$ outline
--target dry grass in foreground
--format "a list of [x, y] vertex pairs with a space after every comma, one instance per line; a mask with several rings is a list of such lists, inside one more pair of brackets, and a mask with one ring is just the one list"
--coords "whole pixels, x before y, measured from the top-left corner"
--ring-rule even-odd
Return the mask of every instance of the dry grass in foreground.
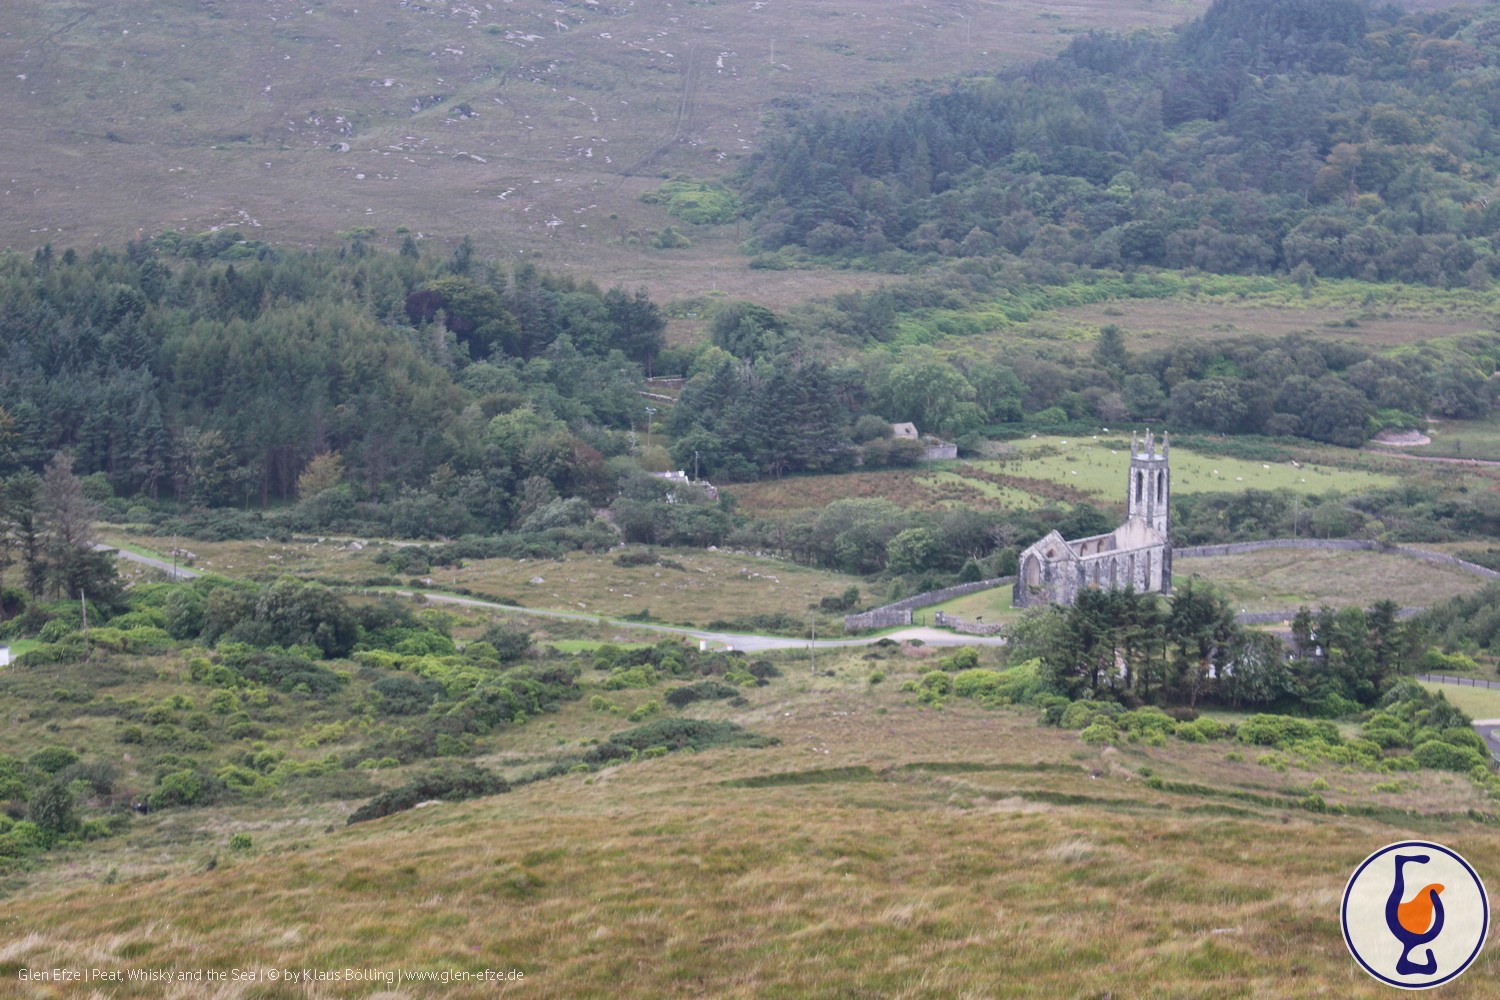
[[[1459, 816], [1478, 799], [1462, 778], [1413, 783], [1401, 794], [1372, 791], [1378, 776], [1329, 768], [1328, 803], [1387, 807], [1378, 817], [1321, 815], [1290, 806], [1289, 787], [1310, 777], [1231, 759], [1224, 744], [1098, 751], [1067, 732], [1037, 728], [1029, 711], [921, 710], [887, 684], [863, 683], [868, 666], [853, 656], [815, 677], [795, 664], [735, 718], [784, 741], [777, 748], [685, 754], [556, 779], [485, 801], [445, 804], [326, 834], [295, 832], [213, 870], [15, 898], [1, 919], [0, 978], [11, 985], [21, 969], [63, 967], [114, 969], [521, 970], [524, 982], [489, 986], [404, 984], [376, 996], [725, 997], [1372, 997], [1386, 994], [1350, 961], [1337, 928], [1338, 901], [1348, 874], [1371, 849], [1411, 835], [1431, 836], [1463, 852], [1483, 874], [1500, 865], [1500, 844], [1489, 829]], [[125, 984], [97, 995], [261, 998], [372, 996], [369, 983], [300, 985], [263, 982], [163, 987]], [[1494, 996], [1496, 965], [1488, 954], [1443, 994], [1450, 998]], [[89, 995], [17, 985], [18, 996]], [[886, 660], [890, 672], [920, 670], [920, 661]], [[1168, 780], [1149, 788], [1143, 767]]]

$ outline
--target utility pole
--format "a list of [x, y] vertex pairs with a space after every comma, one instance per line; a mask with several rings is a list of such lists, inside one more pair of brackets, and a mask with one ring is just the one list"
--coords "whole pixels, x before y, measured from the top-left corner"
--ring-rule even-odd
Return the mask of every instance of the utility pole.
[[86, 591], [81, 589], [80, 594], [82, 621], [82, 627], [85, 649], [85, 654], [84, 659], [87, 661], [90, 657], [91, 651], [89, 647], [87, 614]]
[[696, 448], [694, 451], [694, 480], [696, 483], [699, 479], [699, 452]]

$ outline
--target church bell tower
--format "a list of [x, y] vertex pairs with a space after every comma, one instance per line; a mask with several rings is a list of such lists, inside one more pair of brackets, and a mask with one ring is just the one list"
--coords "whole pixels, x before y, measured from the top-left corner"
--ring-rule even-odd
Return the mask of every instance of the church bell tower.
[[1170, 474], [1169, 467], [1169, 438], [1164, 433], [1158, 447], [1149, 429], [1142, 443], [1133, 432], [1129, 470], [1128, 499], [1128, 520], [1143, 522], [1160, 533], [1163, 538], [1169, 539]]

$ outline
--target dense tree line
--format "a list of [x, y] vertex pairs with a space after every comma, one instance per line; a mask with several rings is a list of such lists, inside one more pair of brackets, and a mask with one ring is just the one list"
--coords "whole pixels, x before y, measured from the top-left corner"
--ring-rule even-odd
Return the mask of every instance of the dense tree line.
[[105, 498], [174, 499], [190, 509], [301, 500], [301, 521], [329, 524], [367, 502], [393, 530], [415, 534], [504, 529], [558, 495], [608, 499], [604, 460], [629, 450], [628, 431], [642, 419], [633, 382], [660, 352], [665, 319], [643, 292], [608, 291], [521, 265], [503, 274], [460, 251], [446, 261], [366, 251], [358, 242], [338, 254], [275, 250], [223, 234], [193, 239], [170, 234], [126, 250], [0, 255], [0, 386], [0, 473], [36, 472], [58, 451], [68, 451], [81, 475], [99, 474]]
[[1412, 13], [1353, 0], [1219, 0], [1197, 21], [1167, 35], [1082, 34], [1058, 58], [992, 77], [949, 82], [912, 101], [839, 116], [810, 109], [765, 145], [743, 175], [746, 202], [756, 214], [756, 240], [765, 250], [794, 245], [816, 254], [891, 260], [893, 253], [972, 258], [1013, 255], [1050, 266], [1195, 268], [1220, 274], [1308, 268], [1310, 273], [1446, 285], [1487, 284], [1498, 265], [1488, 239], [1500, 220], [1500, 202], [1490, 202], [1500, 137], [1493, 120], [1500, 94], [1500, 22], [1491, 8], [1458, 8]]
[[1415, 670], [1425, 648], [1423, 629], [1399, 620], [1395, 602], [1381, 601], [1370, 609], [1301, 609], [1292, 623], [1290, 647], [1275, 635], [1237, 625], [1227, 600], [1209, 587], [1189, 581], [1169, 599], [1130, 590], [1084, 590], [1072, 607], [1049, 607], [1030, 613], [1015, 631], [1016, 657], [1040, 659], [1044, 679], [1052, 690], [1071, 699], [1099, 698], [1129, 703], [1196, 706], [1206, 701], [1242, 707], [1281, 705], [1336, 717], [1374, 705], [1398, 678]]
[[1495, 404], [1500, 336], [1478, 334], [1384, 352], [1353, 341], [1300, 333], [1277, 337], [1246, 335], [1130, 352], [1121, 328], [1107, 324], [1087, 351], [997, 345], [942, 351], [924, 344], [866, 352], [855, 362], [822, 361], [813, 356], [839, 324], [827, 312], [865, 308], [861, 300], [835, 307], [806, 309], [783, 318], [750, 303], [727, 303], [711, 322], [711, 340], [690, 363], [691, 376], [666, 426], [676, 439], [672, 455], [681, 467], [695, 453], [717, 477], [737, 480], [792, 471], [835, 471], [856, 465], [902, 464], [916, 459], [868, 445], [888, 432], [860, 418], [913, 422], [923, 431], [963, 443], [967, 435], [1007, 433], [1006, 425], [1029, 419], [1036, 424], [1149, 422], [1214, 433], [1298, 437], [1355, 447], [1385, 427], [1422, 427], [1425, 415], [1469, 420], [1487, 415]]

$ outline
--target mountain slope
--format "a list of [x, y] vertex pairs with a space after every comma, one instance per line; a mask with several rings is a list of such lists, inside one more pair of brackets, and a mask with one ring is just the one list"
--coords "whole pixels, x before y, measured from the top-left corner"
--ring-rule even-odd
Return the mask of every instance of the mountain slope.
[[638, 203], [667, 170], [714, 176], [754, 148], [764, 115], [814, 94], [855, 102], [866, 90], [954, 72], [989, 69], [1057, 51], [1079, 29], [1168, 25], [1193, 16], [1200, 3], [1090, 2], [1071, 6], [1065, 22], [1044, 3], [959, 2], [933, 6], [910, 0], [799, 5], [755, 0], [705, 4], [384, 2], [367, 6], [348, 0], [121, 0], [111, 4], [27, 1], [9, 5], [0, 50], [0, 119], [9, 138], [0, 209], [0, 246], [107, 245], [173, 228], [188, 232], [233, 225], [267, 241], [329, 242], [334, 231], [369, 225], [388, 240], [398, 225], [451, 242], [470, 232], [484, 253], [543, 250], [552, 261], [700, 290], [716, 280], [719, 260], [737, 265], [735, 227], [724, 227], [693, 253], [647, 252], [629, 242], [671, 223], [663, 210]]

